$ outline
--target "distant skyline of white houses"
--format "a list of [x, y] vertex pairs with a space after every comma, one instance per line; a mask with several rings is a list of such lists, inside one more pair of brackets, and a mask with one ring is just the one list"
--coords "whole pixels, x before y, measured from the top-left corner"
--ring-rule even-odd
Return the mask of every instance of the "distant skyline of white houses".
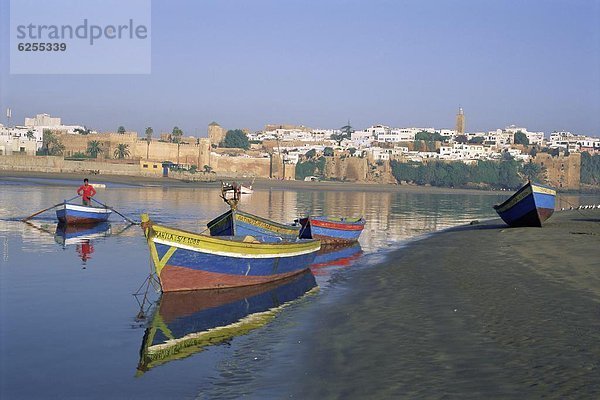
[[[552, 132], [547, 139], [544, 132], [529, 131], [526, 127], [514, 125], [485, 132], [466, 132], [462, 135], [454, 129], [427, 127], [392, 127], [381, 124], [375, 124], [360, 130], [354, 130], [349, 137], [342, 140], [333, 140], [332, 136], [342, 134], [341, 129], [317, 128], [313, 129], [305, 126], [279, 125], [266, 124], [264, 130], [247, 133], [248, 139], [254, 141], [276, 140], [282, 144], [277, 151], [285, 152], [285, 162], [295, 163], [310, 149], [323, 153], [325, 147], [331, 147], [339, 151], [354, 148], [353, 156], [366, 156], [374, 160], [388, 160], [396, 158], [402, 158], [416, 161], [433, 158], [471, 162], [481, 159], [499, 159], [503, 151], [509, 151], [517, 160], [528, 161], [528, 155], [521, 154], [521, 150], [513, 148], [515, 133], [522, 132], [531, 144], [554, 149], [558, 148], [570, 151], [587, 151], [600, 153], [600, 138], [580, 135], [565, 131]], [[26, 153], [33, 154], [42, 147], [44, 129], [71, 134], [79, 134], [86, 128], [81, 125], [64, 125], [61, 118], [42, 113], [25, 119], [23, 125], [10, 127], [0, 124], [0, 154]], [[401, 143], [414, 142], [418, 132], [437, 134], [447, 139], [441, 147], [434, 151], [410, 151]], [[287, 146], [285, 142], [302, 143], [302, 146]], [[481, 138], [475, 143], [462, 143], [466, 141], [472, 141], [476, 138]]]

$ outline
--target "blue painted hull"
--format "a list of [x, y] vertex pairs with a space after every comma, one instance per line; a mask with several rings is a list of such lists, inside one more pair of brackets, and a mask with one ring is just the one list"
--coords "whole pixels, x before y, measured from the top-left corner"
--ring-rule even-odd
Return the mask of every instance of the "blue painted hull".
[[56, 215], [59, 223], [66, 224], [94, 224], [107, 221], [111, 214], [111, 210], [106, 208], [90, 207], [66, 203], [61, 207], [56, 210]]
[[[178, 249], [170, 258], [168, 262], [168, 266], [183, 267], [192, 271], [201, 271], [211, 273], [233, 276], [237, 276], [241, 278], [252, 276], [261, 277], [268, 277], [281, 274], [297, 273], [308, 268], [313, 261], [316, 255], [316, 251], [308, 254], [302, 254], [284, 258], [278, 256], [259, 258], [236, 258], [184, 249]], [[162, 258], [170, 248], [170, 246], [157, 243], [156, 248], [159, 258]]]
[[537, 184], [528, 183], [520, 189], [504, 203], [494, 207], [502, 220], [512, 227], [541, 227], [544, 221], [548, 219], [553, 214], [555, 206], [555, 199], [556, 193], [554, 189]]
[[237, 210], [230, 210], [206, 224], [210, 230], [211, 236], [244, 236], [248, 235], [256, 237], [269, 237], [280, 238], [284, 240], [294, 240], [298, 238], [300, 227], [282, 224], [270, 220]]

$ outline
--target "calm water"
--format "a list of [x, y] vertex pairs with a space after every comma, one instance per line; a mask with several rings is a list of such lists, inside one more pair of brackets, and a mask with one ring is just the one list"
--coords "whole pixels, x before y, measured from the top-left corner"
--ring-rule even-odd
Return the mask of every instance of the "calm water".
[[[319, 364], [305, 361], [316, 337], [324, 351], [335, 349], [336, 340], [319, 331], [319, 311], [326, 308], [329, 314], [346, 301], [349, 281], [361, 276], [352, 272], [366, 271], [374, 278], [390, 251], [431, 232], [475, 220], [496, 217], [491, 206], [508, 196], [489, 194], [366, 193], [265, 190], [243, 198], [241, 209], [284, 223], [304, 214], [363, 215], [368, 221], [358, 247], [335, 253], [322, 252], [310, 276], [253, 291], [161, 298], [147, 280], [151, 263], [141, 229], [129, 226], [113, 214], [110, 224], [93, 231], [58, 231], [52, 210], [27, 224], [14, 220], [72, 197], [79, 182], [57, 182], [52, 186], [24, 180], [0, 180], [0, 395], [3, 399], [34, 398], [277, 398], [298, 396], [304, 379], [314, 387], [331, 384], [324, 378], [319, 381]], [[216, 189], [144, 187], [108, 184], [106, 189], [99, 189], [97, 198], [136, 220], [141, 212], [148, 212], [154, 220], [193, 231], [203, 231], [207, 222], [227, 209]], [[348, 368], [369, 370], [372, 360], [349, 359]], [[564, 205], [597, 202], [598, 198], [569, 197]], [[434, 373], [423, 366], [410, 378], [418, 381], [420, 374]], [[353, 397], [341, 389], [333, 397]], [[415, 328], [413, 340], [419, 339], [420, 330]], [[315, 389], [310, 397], [325, 393]], [[328, 371], [323, 377], [331, 377], [336, 371]], [[295, 378], [282, 376], [284, 370]]]

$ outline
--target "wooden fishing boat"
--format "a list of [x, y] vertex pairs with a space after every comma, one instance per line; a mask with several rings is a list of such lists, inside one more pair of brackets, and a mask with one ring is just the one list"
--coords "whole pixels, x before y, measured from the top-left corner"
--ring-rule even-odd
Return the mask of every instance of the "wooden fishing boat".
[[210, 231], [211, 236], [237, 236], [242, 235], [265, 236], [279, 237], [285, 240], [294, 240], [298, 238], [300, 231], [300, 226], [287, 225], [279, 223], [248, 213], [235, 209], [231, 209], [214, 219], [207, 224]]
[[55, 210], [59, 223], [71, 225], [72, 224], [93, 224], [107, 221], [111, 214], [112, 210], [107, 207], [98, 207], [78, 205], [65, 202]]
[[291, 302], [312, 291], [316, 286], [316, 280], [309, 270], [296, 276], [270, 283], [239, 288], [163, 293], [155, 310], [150, 324], [146, 329], [142, 343], [137, 371], [138, 376], [152, 368], [170, 361], [187, 357], [201, 351], [207, 346], [218, 344], [248, 333], [268, 323]]
[[63, 246], [77, 244], [85, 240], [95, 239], [110, 236], [111, 232], [111, 226], [109, 222], [103, 222], [95, 224], [77, 225], [57, 224], [56, 231], [54, 236], [57, 243]]
[[289, 277], [308, 269], [320, 247], [320, 241], [314, 240], [282, 241], [281, 238], [245, 236], [213, 237], [155, 224], [149, 218], [147, 214], [142, 214], [142, 225], [147, 241], [154, 266], [163, 292], [204, 289], [212, 289], [245, 286], [265, 283]]
[[321, 240], [322, 244], [345, 244], [357, 242], [366, 222], [362, 217], [356, 218], [315, 217], [307, 217], [299, 220], [299, 222], [302, 227], [300, 234], [300, 238], [311, 238]]
[[501, 204], [493, 206], [494, 208], [503, 221], [512, 227], [541, 227], [543, 222], [549, 218], [554, 212], [555, 204], [556, 190], [550, 187], [530, 182], [528, 182], [507, 200]]

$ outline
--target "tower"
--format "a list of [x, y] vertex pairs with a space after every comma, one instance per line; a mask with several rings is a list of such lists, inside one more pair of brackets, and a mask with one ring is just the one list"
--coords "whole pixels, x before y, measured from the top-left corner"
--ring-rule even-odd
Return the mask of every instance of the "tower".
[[219, 145], [219, 143], [223, 141], [225, 137], [226, 132], [224, 128], [221, 127], [218, 123], [214, 122], [213, 122], [209, 124], [208, 129], [208, 135], [211, 144]]
[[455, 128], [458, 134], [464, 134], [465, 132], [465, 119], [464, 112], [461, 106], [459, 109], [457, 116], [456, 114], [456, 128]]

